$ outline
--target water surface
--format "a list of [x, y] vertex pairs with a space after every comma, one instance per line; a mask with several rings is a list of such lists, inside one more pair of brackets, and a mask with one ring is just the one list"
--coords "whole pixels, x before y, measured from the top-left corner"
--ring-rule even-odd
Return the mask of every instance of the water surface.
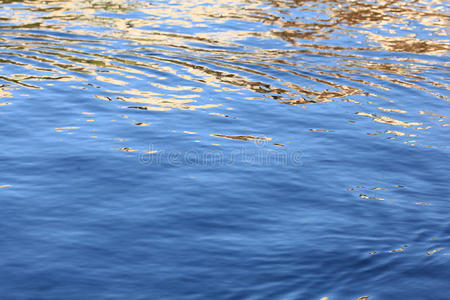
[[450, 169], [449, 116], [449, 5], [444, 1], [256, 1], [252, 0], [134, 1], [115, 0], [39, 1], [0, 0], [0, 201], [1, 299], [325, 299], [446, 299], [450, 275], [449, 176]]

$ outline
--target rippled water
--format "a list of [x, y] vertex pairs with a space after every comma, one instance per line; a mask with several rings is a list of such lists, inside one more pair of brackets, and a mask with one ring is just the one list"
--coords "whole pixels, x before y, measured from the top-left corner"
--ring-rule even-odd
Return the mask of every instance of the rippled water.
[[120, 0], [36, 1], [0, 0], [0, 151], [1, 299], [368, 299], [448, 299], [450, 243], [449, 209], [450, 155], [449, 130], [449, 4], [444, 1], [261, 1], [257, 0], [129, 1]]

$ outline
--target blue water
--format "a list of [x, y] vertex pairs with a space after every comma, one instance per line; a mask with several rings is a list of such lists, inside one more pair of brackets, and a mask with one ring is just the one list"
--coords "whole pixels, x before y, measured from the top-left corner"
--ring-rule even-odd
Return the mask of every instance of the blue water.
[[0, 258], [0, 299], [400, 299], [449, 299], [450, 257], [449, 187], [450, 177], [450, 121], [448, 3], [441, 1], [214, 1], [127, 1], [123, 0], [33, 1], [2, 0], [0, 8]]

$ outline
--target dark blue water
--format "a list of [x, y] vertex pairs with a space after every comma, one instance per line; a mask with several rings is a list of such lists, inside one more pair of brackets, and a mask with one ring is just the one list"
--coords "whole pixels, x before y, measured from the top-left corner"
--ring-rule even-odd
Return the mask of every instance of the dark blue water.
[[0, 269], [0, 299], [434, 299], [449, 299], [450, 257], [450, 141], [448, 3], [441, 1], [196, 1], [126, 1], [122, 0], [34, 1], [2, 0], [0, 8]]

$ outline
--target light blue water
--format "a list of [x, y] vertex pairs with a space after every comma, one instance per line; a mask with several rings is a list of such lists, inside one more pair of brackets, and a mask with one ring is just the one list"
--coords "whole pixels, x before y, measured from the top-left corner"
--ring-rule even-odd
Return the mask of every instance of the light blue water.
[[2, 1], [0, 8], [0, 231], [0, 299], [325, 299], [448, 299], [450, 244], [449, 207], [450, 158], [448, 2], [440, 1], [188, 1]]

